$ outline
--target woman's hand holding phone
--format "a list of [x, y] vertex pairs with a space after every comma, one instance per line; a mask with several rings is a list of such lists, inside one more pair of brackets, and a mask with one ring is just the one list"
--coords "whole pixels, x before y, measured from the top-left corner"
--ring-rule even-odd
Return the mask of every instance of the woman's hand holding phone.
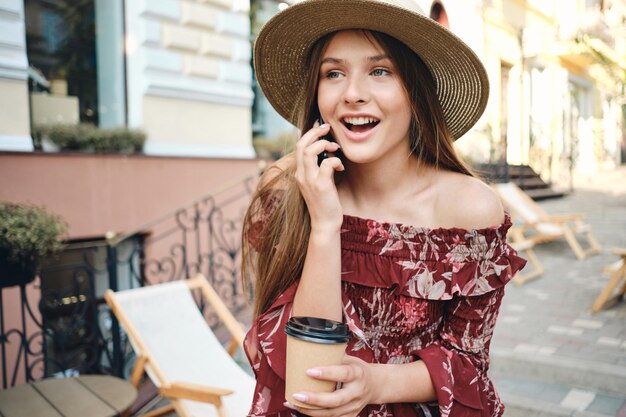
[[[327, 150], [323, 150], [318, 156], [317, 161], [318, 166], [321, 166], [321, 163], [330, 156], [330, 152], [327, 151]], [[321, 137], [320, 136], [320, 140], [326, 140], [330, 142], [335, 142], [334, 138], [332, 136], [329, 131], [329, 133]], [[343, 161], [343, 155], [341, 149], [337, 149], [333, 154], [341, 160]], [[324, 123], [322, 119], [320, 119], [318, 123], [319, 125], [323, 125]]]
[[[311, 219], [312, 232], [335, 232], [340, 230], [343, 219], [342, 210], [334, 180], [334, 173], [345, 169], [341, 160], [336, 156], [330, 156], [328, 153], [333, 153], [340, 149], [338, 143], [322, 138], [330, 133], [330, 125], [316, 123], [313, 128], [304, 134], [297, 143], [295, 148], [296, 164], [296, 179], [301, 193], [307, 205]], [[318, 164], [318, 155], [327, 151], [327, 156]]]

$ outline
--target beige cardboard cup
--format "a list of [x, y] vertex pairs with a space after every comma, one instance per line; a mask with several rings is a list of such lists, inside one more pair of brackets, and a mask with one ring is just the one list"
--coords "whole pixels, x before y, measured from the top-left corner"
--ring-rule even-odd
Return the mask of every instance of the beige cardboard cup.
[[284, 330], [287, 335], [286, 370], [286, 382], [285, 397], [287, 401], [304, 408], [314, 409], [319, 408], [308, 404], [299, 402], [293, 398], [293, 394], [299, 392], [331, 392], [335, 390], [336, 382], [319, 380], [306, 375], [306, 370], [315, 367], [341, 364], [350, 335], [347, 325], [335, 321], [310, 317], [291, 317]]

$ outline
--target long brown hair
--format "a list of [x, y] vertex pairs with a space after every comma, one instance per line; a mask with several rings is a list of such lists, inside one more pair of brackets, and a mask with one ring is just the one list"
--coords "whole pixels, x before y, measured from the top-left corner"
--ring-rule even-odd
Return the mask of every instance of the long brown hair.
[[[264, 313], [278, 297], [283, 292], [299, 278], [302, 272], [307, 249], [310, 230], [310, 219], [308, 211], [294, 178], [295, 160], [292, 155], [288, 155], [265, 172], [244, 218], [242, 248], [242, 277], [245, 289], [251, 280], [255, 277], [255, 316]], [[382, 48], [394, 63], [406, 91], [412, 114], [409, 130], [410, 151], [420, 162], [440, 168], [473, 176], [472, 172], [457, 155], [453, 146], [453, 140], [447, 128], [436, 92], [436, 84], [428, 68], [415, 52], [396, 39], [383, 33], [363, 30], [364, 35], [372, 42]], [[319, 79], [319, 70], [324, 51], [335, 33], [330, 33], [322, 38], [312, 47], [307, 60], [307, 67], [311, 69], [305, 86], [303, 107], [299, 111], [299, 127], [303, 133], [311, 129], [320, 116], [317, 100], [317, 90]]]

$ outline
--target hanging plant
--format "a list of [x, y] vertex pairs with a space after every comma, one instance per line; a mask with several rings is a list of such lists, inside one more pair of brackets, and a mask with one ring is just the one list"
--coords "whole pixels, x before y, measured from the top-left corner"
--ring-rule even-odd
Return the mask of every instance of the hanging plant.
[[16, 285], [25, 284], [33, 280], [39, 272], [41, 261], [46, 257], [60, 252], [64, 247], [61, 239], [67, 231], [67, 225], [61, 217], [47, 212], [44, 207], [19, 204], [4, 202], [0, 202], [0, 287], [6, 287]]

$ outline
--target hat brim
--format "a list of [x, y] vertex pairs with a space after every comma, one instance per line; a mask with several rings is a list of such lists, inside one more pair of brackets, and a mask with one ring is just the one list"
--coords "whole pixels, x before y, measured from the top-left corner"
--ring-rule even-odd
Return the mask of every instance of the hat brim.
[[437, 85], [437, 94], [450, 133], [455, 140], [468, 131], [477, 121], [485, 109], [489, 92], [488, 78], [484, 67], [474, 52], [454, 34], [428, 17], [404, 8], [379, 1], [365, 0], [307, 0], [289, 7], [276, 15], [265, 24], [258, 36], [254, 48], [254, 65], [257, 80], [267, 99], [280, 115], [295, 125], [298, 124], [299, 111], [303, 103], [307, 72], [306, 61], [309, 50], [316, 41], [328, 33], [350, 29], [366, 29], [385, 33], [399, 40], [419, 55], [428, 67]]

